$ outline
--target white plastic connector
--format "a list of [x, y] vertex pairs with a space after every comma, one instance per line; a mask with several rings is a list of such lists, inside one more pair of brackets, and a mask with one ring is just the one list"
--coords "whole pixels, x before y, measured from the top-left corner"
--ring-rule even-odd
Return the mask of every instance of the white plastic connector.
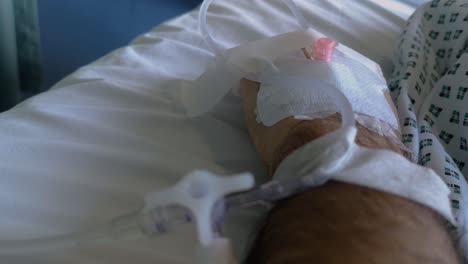
[[224, 238], [217, 238], [213, 239], [212, 243], [208, 246], [204, 245], [200, 245], [197, 249], [196, 256], [196, 262], [194, 263], [201, 264], [234, 264], [238, 263], [234, 255], [233, 248], [231, 243], [228, 239]]
[[224, 199], [225, 196], [232, 193], [243, 191], [250, 189], [254, 186], [254, 179], [252, 174], [246, 173], [224, 177], [217, 176], [206, 171], [194, 171], [186, 176], [174, 186], [159, 192], [148, 193], [145, 197], [145, 206], [143, 210], [143, 229], [151, 230], [154, 224], [151, 217], [147, 217], [153, 209], [171, 206], [180, 206], [189, 210], [195, 219], [200, 243], [205, 246], [211, 246], [214, 238], [212, 213], [217, 201]]

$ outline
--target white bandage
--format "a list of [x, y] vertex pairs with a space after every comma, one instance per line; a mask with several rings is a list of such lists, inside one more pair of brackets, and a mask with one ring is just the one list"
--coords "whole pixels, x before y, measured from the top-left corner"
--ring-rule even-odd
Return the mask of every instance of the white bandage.
[[[203, 75], [196, 82], [186, 82], [181, 98], [189, 116], [197, 116], [208, 111], [221, 100], [230, 89], [237, 87], [240, 79], [245, 78], [261, 83], [257, 104], [257, 120], [267, 126], [271, 126], [283, 119], [292, 116], [298, 119], [311, 119], [322, 118], [338, 112], [337, 102], [319, 87], [331, 86], [338, 89], [344, 93], [353, 108], [353, 112], [360, 115], [355, 118], [360, 124], [380, 134], [396, 138], [392, 131], [398, 131], [398, 122], [386, 98], [385, 93], [387, 86], [380, 69], [379, 65], [355, 51], [341, 44], [337, 46], [329, 62], [305, 58], [300, 49], [311, 45], [324, 37], [321, 33], [309, 28], [305, 30], [287, 33], [266, 39], [260, 40], [227, 50], [214, 58]], [[390, 129], [380, 125], [385, 123]], [[365, 120], [359, 117], [366, 116]]]
[[[330, 90], [332, 86], [342, 91], [352, 106], [355, 113], [369, 117], [373, 117], [374, 122], [357, 118], [358, 122], [372, 130], [380, 127], [375, 125], [385, 121], [393, 130], [398, 130], [398, 121], [389, 104], [385, 95], [387, 88], [386, 82], [381, 73], [379, 66], [360, 54], [340, 44], [336, 49], [330, 61], [308, 60], [292, 57], [282, 58], [275, 63], [277, 69], [262, 73], [258, 78], [261, 84], [257, 99], [257, 120], [267, 126], [271, 126], [283, 119], [292, 116], [298, 119], [311, 119], [322, 118], [338, 112], [338, 107], [335, 99], [324, 92], [324, 88]], [[387, 135], [391, 130], [385, 131], [381, 129], [380, 133]]]
[[363, 186], [397, 195], [408, 199], [433, 209], [454, 225], [456, 225], [450, 206], [449, 195], [450, 191], [441, 178], [431, 169], [414, 164], [399, 154], [390, 151], [370, 149], [358, 146], [354, 141], [357, 131], [355, 127], [349, 127], [340, 129], [313, 141], [295, 151], [282, 162], [275, 173], [274, 180], [279, 181], [291, 180], [292, 176], [299, 178], [307, 185], [312, 187], [321, 185], [328, 181], [333, 180]]

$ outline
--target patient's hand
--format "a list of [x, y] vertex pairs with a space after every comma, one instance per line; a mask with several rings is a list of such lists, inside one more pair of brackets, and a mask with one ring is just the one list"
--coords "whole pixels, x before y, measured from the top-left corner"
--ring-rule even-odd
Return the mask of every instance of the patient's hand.
[[[259, 83], [243, 79], [241, 83], [240, 93], [244, 103], [244, 111], [246, 124], [253, 142], [260, 156], [269, 170], [270, 174], [272, 174], [281, 161], [288, 155], [296, 149], [309, 142], [317, 138], [333, 131], [340, 127], [340, 118], [338, 114], [326, 118], [313, 120], [298, 120], [291, 117], [285, 119], [270, 127], [263, 126], [257, 122], [255, 113]], [[358, 130], [357, 143], [363, 146], [371, 148], [384, 148], [402, 154], [401, 150], [397, 144], [391, 140], [376, 133], [358, 124], [357, 123]], [[392, 108], [396, 111], [389, 96], [388, 101]]]
[[[271, 264], [294, 263], [408, 263], [459, 263], [451, 240], [440, 217], [430, 209], [408, 200], [386, 193], [343, 183], [331, 182], [323, 186], [279, 202], [271, 212], [252, 250], [248, 263], [266, 263]], [[259, 154], [272, 174], [281, 161], [294, 150], [311, 141], [340, 127], [340, 120], [338, 115], [311, 121], [302, 121], [288, 118], [271, 127], [266, 127], [256, 122], [254, 111], [259, 84], [244, 79], [241, 83], [241, 95], [244, 100], [245, 119], [252, 140]], [[389, 149], [401, 153], [399, 147], [393, 142], [359, 125], [357, 143], [365, 147]]]

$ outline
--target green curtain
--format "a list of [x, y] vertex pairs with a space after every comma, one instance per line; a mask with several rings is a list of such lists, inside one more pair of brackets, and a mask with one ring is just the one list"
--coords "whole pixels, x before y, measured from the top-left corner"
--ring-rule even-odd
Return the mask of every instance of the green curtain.
[[39, 27], [37, 13], [37, 5], [36, 0], [0, 0], [0, 112], [9, 109], [20, 101], [23, 93], [31, 93], [38, 92], [41, 88], [41, 71], [39, 51], [40, 50]]

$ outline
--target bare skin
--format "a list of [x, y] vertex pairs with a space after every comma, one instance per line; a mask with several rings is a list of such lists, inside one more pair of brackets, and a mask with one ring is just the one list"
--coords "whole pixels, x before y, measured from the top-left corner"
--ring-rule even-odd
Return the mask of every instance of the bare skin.
[[[430, 209], [408, 200], [382, 192], [344, 183], [331, 182], [323, 186], [279, 202], [270, 213], [250, 255], [247, 262], [252, 263], [284, 264], [295, 263], [348, 263], [400, 263], [404, 264], [427, 263], [459, 263], [456, 251], [440, 216]], [[285, 119], [270, 127], [266, 127], [256, 122], [254, 112], [259, 84], [244, 79], [241, 83], [241, 94], [244, 100], [244, 109], [246, 122], [253, 143], [271, 175], [284, 158], [301, 146], [340, 127], [340, 119], [338, 115], [311, 121], [301, 121], [290, 118]], [[359, 125], [357, 143], [370, 148], [387, 149], [402, 154], [399, 147], [391, 141]]]

